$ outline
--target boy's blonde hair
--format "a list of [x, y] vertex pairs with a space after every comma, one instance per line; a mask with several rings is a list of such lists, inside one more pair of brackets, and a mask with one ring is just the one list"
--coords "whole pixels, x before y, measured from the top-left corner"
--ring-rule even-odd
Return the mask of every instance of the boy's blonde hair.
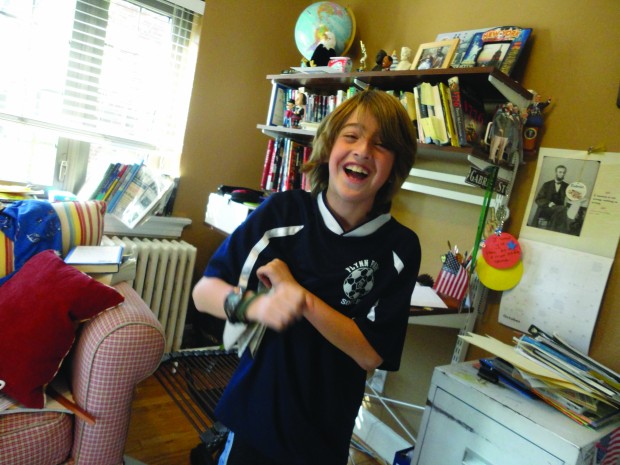
[[327, 189], [329, 181], [329, 158], [337, 137], [351, 115], [357, 110], [362, 118], [365, 113], [376, 118], [379, 129], [379, 136], [382, 144], [394, 154], [394, 164], [388, 181], [377, 192], [371, 214], [375, 215], [388, 212], [393, 198], [407, 177], [413, 165], [417, 148], [415, 130], [407, 112], [397, 98], [381, 90], [371, 89], [360, 92], [343, 102], [329, 115], [322, 121], [314, 138], [311, 157], [302, 169], [308, 176], [313, 197]]

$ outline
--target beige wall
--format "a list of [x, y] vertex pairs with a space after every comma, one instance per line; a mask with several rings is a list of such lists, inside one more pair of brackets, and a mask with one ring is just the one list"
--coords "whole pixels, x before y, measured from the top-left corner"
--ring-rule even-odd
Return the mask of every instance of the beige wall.
[[[382, 48], [389, 52], [406, 45], [415, 50], [420, 43], [432, 42], [438, 33], [502, 25], [533, 27], [533, 38], [513, 76], [527, 88], [553, 98], [553, 107], [548, 108], [543, 146], [585, 151], [588, 146], [604, 142], [609, 151], [620, 152], [620, 111], [615, 104], [620, 82], [620, 11], [617, 0], [524, 0], [517, 2], [510, 0], [444, 0], [388, 0], [379, 2], [350, 0], [346, 4], [351, 7], [357, 20], [357, 39], [349, 54], [358, 66], [360, 38], [366, 44], [370, 65], [377, 50]], [[255, 187], [259, 184], [267, 138], [255, 128], [265, 120], [270, 88], [265, 76], [298, 64], [300, 60], [294, 41], [294, 27], [298, 14], [312, 2], [295, 0], [233, 1], [207, 0], [198, 64], [183, 155], [182, 174], [174, 215], [192, 218], [193, 224], [183, 233], [183, 239], [199, 247], [196, 276], [200, 275], [213, 251], [224, 238], [204, 225], [204, 211], [208, 195], [222, 183]], [[447, 238], [469, 249], [475, 236], [478, 209], [405, 191], [395, 202], [394, 215], [420, 234], [424, 253], [422, 271], [436, 275], [438, 256], [444, 251]], [[620, 346], [617, 342], [620, 325], [620, 273], [617, 254], [593, 340], [591, 356], [620, 372]], [[535, 161], [520, 169], [511, 204], [512, 218], [506, 230], [518, 235], [535, 168]], [[491, 295], [489, 308], [477, 325], [476, 331], [510, 341], [513, 331], [497, 323], [498, 295]], [[411, 384], [403, 381], [418, 376], [405, 370], [394, 378], [396, 395], [405, 396]], [[442, 350], [454, 344], [455, 334], [445, 330], [427, 329], [424, 334], [435, 331]], [[434, 352], [434, 347], [412, 345], [406, 348], [405, 363], [425, 350]], [[422, 340], [419, 327], [410, 328], [410, 338]], [[450, 351], [435, 363], [448, 363]], [[470, 350], [469, 359], [481, 356], [477, 350]]]

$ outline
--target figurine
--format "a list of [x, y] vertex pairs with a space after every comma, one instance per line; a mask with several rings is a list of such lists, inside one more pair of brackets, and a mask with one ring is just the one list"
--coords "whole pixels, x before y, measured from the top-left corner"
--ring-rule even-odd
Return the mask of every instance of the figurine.
[[520, 111], [518, 107], [509, 102], [497, 109], [493, 119], [493, 123], [489, 132], [490, 140], [489, 161], [494, 163], [505, 162], [511, 165], [518, 164], [523, 164], [523, 144], [522, 140], [523, 126], [523, 119]]
[[387, 55], [383, 57], [382, 64], [382, 71], [390, 71], [393, 63], [393, 58], [389, 55]]
[[336, 56], [335, 46], [336, 44], [336, 38], [334, 33], [330, 31], [324, 32], [319, 44], [314, 51], [310, 61], [314, 62], [314, 66], [327, 66], [331, 57]]
[[412, 49], [405, 46], [401, 48], [400, 62], [399, 60], [397, 67], [396, 65], [396, 70], [410, 70], [411, 66]]
[[534, 95], [532, 102], [528, 106], [525, 115], [526, 118], [523, 139], [524, 150], [529, 151], [535, 151], [540, 128], [543, 126], [543, 110], [552, 103], [550, 98], [543, 102], [541, 100], [541, 96], [534, 91], [530, 90]]
[[295, 128], [299, 127], [300, 123], [304, 118], [305, 114], [306, 96], [304, 92], [298, 91], [295, 97], [294, 106], [292, 110], [291, 123], [291, 127]]
[[367, 56], [365, 44], [360, 40], [360, 46], [362, 54], [362, 56], [360, 60], [360, 66], [357, 71], [365, 71], [366, 69], [366, 62]]
[[383, 70], [384, 66], [384, 58], [388, 56], [387, 52], [384, 52], [386, 51], [382, 49], [377, 52], [375, 60], [375, 65], [372, 69], [372, 71], [379, 71]]
[[399, 63], [399, 59], [396, 53], [396, 50], [393, 50], [391, 56], [392, 62], [389, 69], [391, 71], [397, 70], [396, 69]]
[[289, 99], [286, 104], [286, 109], [284, 113], [284, 117], [283, 122], [284, 127], [291, 127], [291, 123], [293, 115], [293, 111], [295, 104], [295, 100], [291, 99]]

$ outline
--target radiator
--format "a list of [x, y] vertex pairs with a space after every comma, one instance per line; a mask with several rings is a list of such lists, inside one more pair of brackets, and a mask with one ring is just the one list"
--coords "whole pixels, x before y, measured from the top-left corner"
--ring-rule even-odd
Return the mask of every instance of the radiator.
[[151, 309], [165, 330], [166, 340], [165, 352], [177, 351], [181, 348], [193, 276], [193, 272], [196, 256], [196, 248], [187, 242], [174, 240], [113, 236], [105, 239], [124, 245], [136, 260], [135, 279], [129, 283]]

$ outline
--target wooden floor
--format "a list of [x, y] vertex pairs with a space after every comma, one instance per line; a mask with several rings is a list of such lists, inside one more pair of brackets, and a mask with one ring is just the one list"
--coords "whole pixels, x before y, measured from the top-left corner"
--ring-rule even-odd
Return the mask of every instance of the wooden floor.
[[[190, 465], [190, 451], [200, 443], [197, 432], [156, 378], [152, 376], [138, 385], [134, 402], [125, 453], [126, 455], [147, 465]], [[384, 465], [384, 461], [379, 461], [351, 447], [350, 465]]]

